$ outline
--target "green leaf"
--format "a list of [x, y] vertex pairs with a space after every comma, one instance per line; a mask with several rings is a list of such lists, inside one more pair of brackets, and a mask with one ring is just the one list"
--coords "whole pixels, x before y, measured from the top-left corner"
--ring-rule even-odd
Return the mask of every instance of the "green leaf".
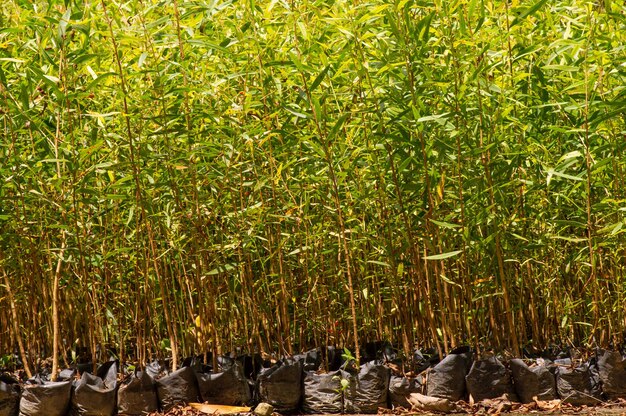
[[309, 88], [311, 92], [315, 90], [321, 83], [326, 75], [331, 65], [327, 65], [318, 75], [313, 82]]
[[95, 89], [93, 88], [98, 85], [108, 78], [111, 77], [117, 76], [118, 74], [114, 72], [108, 72], [106, 73], [100, 74], [97, 78], [92, 80], [87, 86], [86, 89], [89, 90]]
[[389, 264], [385, 262], [374, 260], [368, 260], [367, 263], [374, 264], [386, 267], [391, 267], [390, 264]]
[[233, 270], [237, 268], [237, 264], [224, 264], [213, 269], [206, 273], [207, 276], [217, 275], [218, 274], [223, 273], [227, 271]]
[[547, 4], [547, 0], [540, 0], [534, 4], [520, 13], [512, 22], [510, 27], [513, 27], [521, 22], [522, 20], [538, 11], [546, 2]]
[[344, 113], [335, 123], [328, 135], [327, 140], [331, 141], [335, 138], [346, 120], [350, 115], [349, 113]]
[[567, 65], [546, 65], [542, 67], [542, 69], [547, 70], [551, 70], [567, 72], [578, 72], [580, 71], [580, 67]]
[[588, 241], [584, 238], [580, 238], [574, 237], [565, 236], [553, 235], [549, 237], [552, 239], [566, 240], [564, 241], [566, 241], [578, 243]]
[[462, 285], [458, 283], [453, 281], [445, 276], [444, 274], [440, 274], [439, 277], [445, 282], [451, 285], [461, 288], [463, 288], [463, 286]]
[[446, 228], [452, 229], [461, 228], [461, 225], [450, 223], [441, 221], [433, 220], [435, 219], [430, 219], [431, 222], [441, 227]]
[[553, 176], [576, 181], [583, 181], [584, 179], [580, 177], [567, 174], [560, 172], [558, 172], [553, 169], [548, 169], [547, 173], [547, 177], [546, 179], [547, 185], [550, 185]]
[[306, 251], [310, 248], [308, 246], [304, 246], [300, 248], [298, 248], [288, 253], [287, 255], [290, 256], [301, 253], [302, 252]]
[[72, 9], [68, 8], [63, 15], [59, 22], [58, 32], [58, 36], [60, 40], [64, 39], [66, 32], [71, 16], [71, 10]]
[[457, 251], [453, 251], [434, 255], [425, 256], [423, 260], [441, 260], [456, 256], [464, 251], [462, 250], [455, 250]]
[[282, 107], [290, 113], [297, 117], [307, 119], [311, 117], [306, 113], [302, 111], [297, 107], [294, 105], [287, 105]]
[[441, 119], [444, 119], [451, 113], [447, 112], [445, 113], [421, 117], [416, 122], [421, 123], [429, 121], [437, 121]]

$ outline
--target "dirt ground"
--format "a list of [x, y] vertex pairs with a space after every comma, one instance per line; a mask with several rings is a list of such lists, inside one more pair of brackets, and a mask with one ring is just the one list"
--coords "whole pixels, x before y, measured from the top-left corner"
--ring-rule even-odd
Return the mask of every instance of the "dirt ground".
[[[452, 413], [448, 416], [486, 415], [499, 415], [520, 416], [537, 415], [535, 416], [549, 415], [553, 416], [574, 415], [603, 416], [626, 416], [626, 402], [622, 403], [609, 403], [601, 406], [591, 407], [579, 407], [563, 406], [558, 408], [547, 410], [512, 409], [509, 411], [499, 412], [495, 409], [475, 409], [475, 411], [470, 411], [459, 413]], [[190, 406], [178, 406], [166, 413], [152, 413], [148, 416], [205, 416], [208, 414], [194, 409]], [[404, 416], [441, 415], [441, 413], [434, 413], [417, 411], [393, 411], [381, 409], [377, 416]], [[349, 415], [352, 416], [372, 416], [370, 415]], [[326, 415], [306, 415], [309, 416], [328, 416]], [[273, 416], [280, 416], [274, 412]]]

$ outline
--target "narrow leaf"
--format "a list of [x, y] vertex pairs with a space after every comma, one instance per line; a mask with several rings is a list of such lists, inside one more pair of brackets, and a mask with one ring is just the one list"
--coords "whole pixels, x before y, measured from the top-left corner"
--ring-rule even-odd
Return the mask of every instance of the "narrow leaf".
[[540, 0], [525, 10], [516, 17], [511, 24], [511, 28], [512, 27], [516, 25], [522, 21], [522, 20], [538, 11], [547, 1], [548, 0]]
[[432, 255], [424, 257], [424, 260], [441, 260], [456, 256], [462, 252], [464, 250], [457, 250], [449, 252], [448, 252], [435, 255]]

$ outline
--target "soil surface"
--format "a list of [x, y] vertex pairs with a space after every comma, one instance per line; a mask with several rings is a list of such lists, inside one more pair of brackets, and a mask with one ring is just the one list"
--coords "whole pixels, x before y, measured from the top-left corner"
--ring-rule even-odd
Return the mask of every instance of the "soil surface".
[[[512, 416], [535, 415], [539, 416], [546, 415], [556, 416], [571, 415], [613, 416], [626, 416], [626, 402], [616, 402], [594, 407], [578, 407], [566, 406], [549, 410], [530, 410], [526, 408], [522, 408], [504, 412], [499, 412], [495, 409], [486, 409], [482, 408], [462, 413], [451, 413], [449, 416], [486, 415], [508, 415]], [[189, 406], [178, 406], [166, 413], [156, 412], [147, 416], [206, 416], [206, 413], [196, 410]], [[391, 411], [387, 409], [381, 409], [377, 416], [403, 416], [442, 415], [436, 413], [408, 411]], [[329, 416], [327, 415], [305, 415], [308, 416]], [[349, 415], [352, 416], [373, 416], [371, 415]], [[274, 412], [273, 416], [280, 416]], [[253, 413], [245, 414], [246, 415], [253, 415]]]

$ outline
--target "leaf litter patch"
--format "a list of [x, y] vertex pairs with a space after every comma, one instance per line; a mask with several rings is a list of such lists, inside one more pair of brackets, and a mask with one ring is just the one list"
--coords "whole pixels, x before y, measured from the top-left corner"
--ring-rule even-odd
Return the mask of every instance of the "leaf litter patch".
[[[626, 400], [622, 399], [604, 403], [598, 406], [575, 406], [571, 404], [565, 403], [558, 399], [545, 401], [539, 400], [524, 404], [510, 401], [505, 397], [485, 400], [472, 404], [464, 401], [453, 403], [454, 407], [450, 411], [425, 410], [414, 407], [409, 408], [397, 407], [392, 410], [384, 408], [380, 408], [377, 414], [382, 415], [408, 416], [430, 414], [443, 414], [447, 413], [453, 416], [466, 414], [475, 415], [497, 415], [501, 414], [520, 415], [526, 414], [569, 415], [626, 416]], [[195, 403], [188, 405], [177, 405], [165, 413], [161, 412], [152, 412], [147, 416], [200, 416], [226, 414], [253, 415], [249, 412], [233, 413], [214, 411], [210, 408], [206, 410], [200, 410]], [[272, 416], [281, 416], [276, 411]]]

